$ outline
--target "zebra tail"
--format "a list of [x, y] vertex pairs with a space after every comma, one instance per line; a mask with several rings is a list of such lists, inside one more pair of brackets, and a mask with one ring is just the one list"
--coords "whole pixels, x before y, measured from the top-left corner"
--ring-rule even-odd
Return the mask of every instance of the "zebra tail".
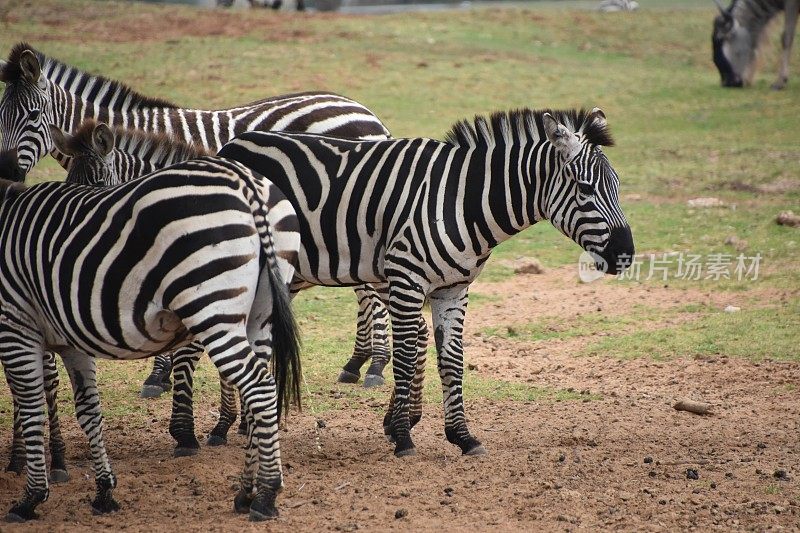
[[268, 268], [268, 274], [273, 296], [272, 329], [273, 352], [272, 361], [272, 371], [276, 381], [277, 391], [278, 421], [282, 413], [287, 414], [292, 404], [301, 410], [301, 385], [302, 375], [300, 357], [300, 344], [299, 329], [293, 313], [288, 289], [282, 278], [275, 261], [270, 261]]

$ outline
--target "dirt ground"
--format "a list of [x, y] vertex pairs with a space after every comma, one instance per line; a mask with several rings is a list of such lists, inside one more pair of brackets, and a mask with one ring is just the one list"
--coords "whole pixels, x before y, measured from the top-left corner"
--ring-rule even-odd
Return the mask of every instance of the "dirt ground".
[[[699, 301], [721, 306], [740, 303], [706, 293], [631, 286], [610, 282], [576, 285], [571, 270], [558, 269], [539, 276], [517, 276], [508, 282], [476, 285], [476, 292], [506, 295], [503, 303], [483, 303], [471, 311], [467, 334], [468, 361], [482, 374], [554, 388], [591, 392], [592, 401], [532, 402], [473, 400], [467, 404], [470, 426], [489, 451], [488, 456], [466, 458], [444, 440], [440, 407], [430, 406], [414, 433], [418, 455], [397, 460], [381, 433], [381, 415], [374, 400], [363, 400], [362, 408], [327, 411], [317, 445], [315, 418], [310, 410], [295, 416], [281, 438], [286, 487], [279, 499], [280, 518], [271, 523], [254, 525], [231, 510], [243, 455], [243, 438], [235, 435], [225, 448], [204, 447], [197, 457], [172, 458], [172, 441], [167, 432], [169, 400], [151, 401], [153, 417], [150, 427], [137, 428], [111, 422], [105, 435], [119, 484], [115, 494], [123, 510], [111, 516], [93, 517], [88, 506], [95, 490], [85, 439], [72, 419], [65, 422], [72, 481], [53, 487], [49, 501], [39, 507], [42, 519], [22, 526], [0, 524], [0, 531], [56, 531], [92, 527], [153, 531], [196, 530], [473, 530], [735, 530], [800, 529], [800, 399], [800, 364], [767, 361], [756, 363], [722, 356], [697, 360], [684, 357], [662, 362], [572, 356], [578, 339], [529, 344], [478, 335], [482, 327], [532, 319], [539, 313], [571, 320], [587, 309], [582, 301], [605, 302], [606, 312], [617, 312], [622, 300], [671, 306]], [[25, 478], [0, 473], [0, 500], [5, 508], [21, 493]], [[714, 404], [713, 415], [701, 417], [671, 408], [677, 398], [701, 399]], [[198, 431], [213, 427], [215, 398], [199, 399]], [[695, 469], [700, 479], [688, 479], [687, 469]], [[7, 462], [7, 449], [1, 450], [0, 461]]]

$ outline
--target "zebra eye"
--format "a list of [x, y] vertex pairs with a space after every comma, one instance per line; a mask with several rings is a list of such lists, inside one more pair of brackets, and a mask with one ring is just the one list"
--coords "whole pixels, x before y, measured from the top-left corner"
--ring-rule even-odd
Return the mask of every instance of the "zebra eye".
[[579, 192], [584, 195], [589, 196], [593, 196], [594, 194], [594, 190], [592, 186], [590, 184], [586, 183], [579, 182], [578, 185]]
[[29, 118], [28, 116], [29, 121], [34, 122], [38, 120], [42, 112], [38, 109], [33, 109], [29, 114]]

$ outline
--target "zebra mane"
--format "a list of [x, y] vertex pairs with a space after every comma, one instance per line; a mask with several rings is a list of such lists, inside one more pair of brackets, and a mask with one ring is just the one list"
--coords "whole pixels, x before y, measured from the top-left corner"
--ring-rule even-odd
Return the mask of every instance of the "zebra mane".
[[539, 110], [521, 109], [504, 112], [495, 112], [490, 117], [476, 116], [473, 123], [463, 120], [456, 123], [446, 135], [446, 142], [459, 146], [479, 147], [493, 146], [501, 142], [506, 144], [517, 139], [529, 139], [536, 141], [545, 137], [543, 116], [548, 112], [559, 122], [582, 137], [590, 144], [598, 146], [613, 146], [614, 142], [606, 122], [597, 121], [585, 122], [590, 113], [587, 109], [573, 110]]
[[[121, 127], [116, 127], [111, 129], [114, 135], [114, 143], [115, 149], [143, 160], [154, 162], [175, 162], [191, 159], [210, 154], [204, 149], [192, 143], [187, 143], [176, 139], [164, 133], [151, 133], [140, 130]], [[67, 146], [74, 153], [84, 153], [91, 149], [93, 132], [98, 123], [93, 119], [84, 119], [79, 128], [68, 140]]]
[[35, 54], [39, 61], [43, 75], [53, 83], [58, 82], [49, 75], [57, 71], [59, 80], [69, 80], [70, 86], [77, 77], [95, 81], [95, 86], [100, 87], [108, 83], [108, 88], [99, 103], [100, 107], [107, 107], [117, 110], [121, 110], [121, 106], [127, 101], [128, 108], [178, 108], [176, 104], [163, 99], [144, 96], [121, 82], [97, 75], [93, 75], [51, 57], [46, 56], [25, 42], [19, 42], [12, 49], [9, 55], [7, 63], [0, 73], [0, 81], [11, 83], [19, 80], [22, 75], [20, 60], [22, 53], [27, 50]]

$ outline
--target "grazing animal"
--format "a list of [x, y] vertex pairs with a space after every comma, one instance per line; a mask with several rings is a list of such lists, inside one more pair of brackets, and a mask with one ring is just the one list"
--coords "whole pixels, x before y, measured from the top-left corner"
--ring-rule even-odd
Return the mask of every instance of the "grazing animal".
[[[99, 514], [119, 509], [112, 492], [117, 483], [104, 446], [102, 418], [95, 376], [95, 357], [123, 360], [143, 358], [168, 349], [177, 349], [177, 359], [205, 348], [223, 378], [239, 389], [247, 409], [250, 431], [241, 488], [234, 501], [236, 509], [256, 520], [276, 516], [275, 497], [282, 484], [278, 430], [279, 412], [299, 400], [300, 367], [297, 332], [290, 308], [287, 281], [292, 279], [299, 243], [297, 219], [285, 196], [268, 181], [237, 162], [203, 156], [113, 188], [102, 189], [52, 182], [29, 187], [0, 180], [0, 300], [0, 358], [16, 405], [26, 449], [27, 482], [23, 496], [10, 510], [6, 520], [23, 521], [36, 517], [35, 507], [49, 496], [43, 448], [44, 349], [59, 351], [72, 381], [78, 421], [90, 441], [97, 492], [91, 508]], [[280, 214], [279, 225], [270, 224], [270, 209]], [[274, 376], [267, 364], [272, 359]]]
[[[217, 151], [230, 139], [246, 130], [276, 130], [318, 133], [357, 139], [385, 139], [390, 135], [386, 127], [368, 108], [346, 97], [326, 92], [312, 92], [279, 96], [227, 109], [206, 111], [183, 108], [161, 99], [143, 96], [120, 82], [89, 74], [41, 53], [25, 43], [18, 43], [11, 51], [7, 62], [0, 61], [0, 78], [6, 85], [0, 105], [0, 175], [15, 181], [22, 181], [27, 172], [49, 152], [67, 169], [72, 159], [55, 148], [48, 125], [53, 124], [62, 130], [73, 133], [85, 119], [95, 119], [111, 125], [169, 135], [177, 141], [195, 145], [211, 154]], [[365, 387], [383, 384], [382, 372], [388, 361], [386, 325], [387, 313], [379, 298], [368, 288], [356, 288], [360, 309], [357, 325], [363, 328], [373, 325], [373, 330], [359, 329], [352, 357], [340, 376], [340, 381], [357, 381], [360, 376], [359, 368], [372, 357], [372, 364], [367, 371]], [[168, 359], [156, 359], [155, 367], [142, 391], [146, 395], [157, 395], [169, 388]]]
[[[173, 163], [185, 157], [197, 157], [202, 154], [195, 148], [173, 140], [165, 136], [116, 128], [112, 131], [108, 126], [90, 119], [85, 121], [74, 135], [70, 135], [51, 124], [51, 135], [59, 151], [70, 156], [72, 160], [66, 181], [70, 183], [106, 186], [128, 181], [135, 172], [149, 172], [168, 163]], [[176, 454], [183, 455], [195, 453], [199, 446], [195, 438], [192, 402], [192, 387], [191, 376], [203, 350], [198, 350], [194, 359], [187, 358], [180, 370], [176, 370], [175, 390], [170, 432], [177, 440]], [[237, 418], [236, 398], [232, 387], [221, 380], [221, 396], [220, 419], [208, 438], [209, 445], [220, 445], [226, 443], [228, 431]], [[425, 355], [427, 347], [427, 327], [424, 322], [420, 325], [422, 332], [419, 349], [421, 353], [418, 381], [414, 389], [413, 408], [416, 416], [421, 417], [421, 400]], [[243, 415], [239, 432], [246, 433], [247, 426]], [[306, 286], [294, 284], [293, 295]], [[167, 359], [166, 367], [173, 366], [168, 356], [156, 356]], [[370, 331], [370, 325], [364, 325], [359, 331]], [[278, 225], [281, 220], [274, 220], [272, 225]], [[373, 316], [371, 312], [362, 315]], [[378, 286], [382, 291], [386, 287]]]
[[779, 90], [784, 88], [788, 80], [789, 62], [800, 9], [800, 0], [734, 0], [726, 10], [719, 0], [714, 0], [720, 12], [714, 20], [712, 39], [713, 60], [720, 74], [723, 87], [742, 87], [751, 84], [754, 75], [757, 50], [763, 38], [767, 25], [779, 14], [783, 11], [785, 15], [784, 29], [781, 40], [782, 48], [780, 64], [777, 79], [772, 85], [773, 89]]
[[396, 444], [395, 454], [399, 456], [415, 453], [410, 431], [409, 394], [418, 355], [418, 333], [423, 303], [430, 302], [439, 372], [443, 387], [446, 437], [466, 454], [484, 453], [483, 445], [467, 429], [463, 400], [463, 327], [470, 283], [476, 278], [496, 245], [537, 222], [545, 219], [595, 257], [599, 268], [613, 274], [627, 267], [635, 251], [631, 231], [619, 204], [619, 178], [600, 148], [612, 143], [602, 111], [516, 111], [456, 124], [444, 142], [421, 138], [378, 141], [351, 141], [331, 137], [273, 132], [246, 132], [220, 149], [219, 156], [236, 160], [274, 180], [296, 208], [301, 230], [301, 248], [295, 283], [335, 286], [388, 282], [393, 345], [394, 401], [384, 420], [385, 429]]

